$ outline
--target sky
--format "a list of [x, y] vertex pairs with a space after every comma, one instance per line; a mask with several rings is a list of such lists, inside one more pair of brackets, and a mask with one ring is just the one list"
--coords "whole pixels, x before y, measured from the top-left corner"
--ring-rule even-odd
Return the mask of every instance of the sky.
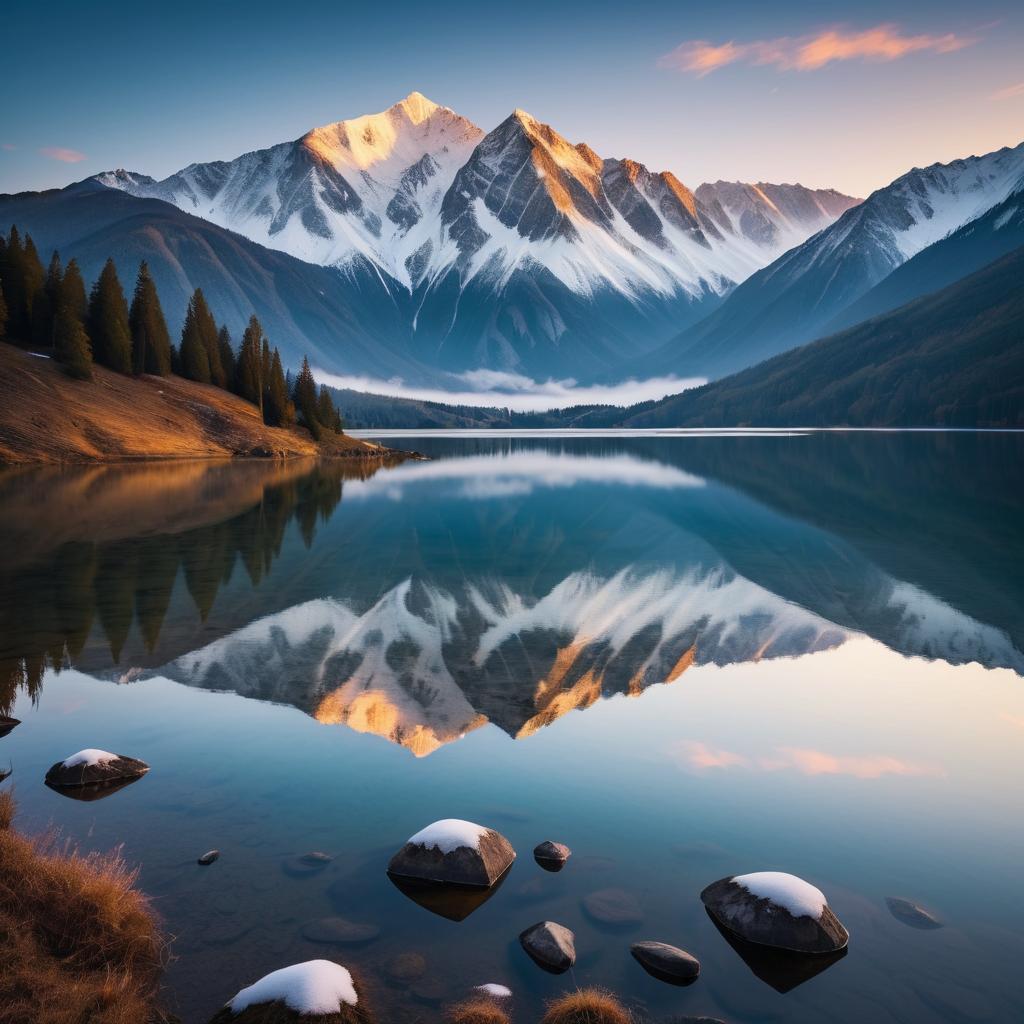
[[414, 3], [397, 0], [382, 4], [180, 2], [172, 6], [129, 3], [6, 0], [3, 18], [8, 89], [0, 114], [0, 192], [59, 187], [106, 169], [122, 167], [162, 177], [192, 162], [224, 159], [298, 137], [312, 127], [384, 109], [415, 89], [489, 129], [521, 107], [574, 142], [585, 141], [603, 157], [630, 157], [656, 170], [670, 170], [691, 187], [714, 179], [793, 182], [864, 196], [910, 168], [984, 152], [1024, 141], [1024, 5], [1001, 0], [920, 3], [750, 2], [683, 3], [620, 2]]

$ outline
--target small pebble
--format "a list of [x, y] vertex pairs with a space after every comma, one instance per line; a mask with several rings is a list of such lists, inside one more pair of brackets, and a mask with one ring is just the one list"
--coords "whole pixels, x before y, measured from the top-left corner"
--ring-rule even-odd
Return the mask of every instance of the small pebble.
[[206, 866], [211, 864], [219, 858], [219, 851], [215, 849], [207, 852], [198, 858], [197, 864]]

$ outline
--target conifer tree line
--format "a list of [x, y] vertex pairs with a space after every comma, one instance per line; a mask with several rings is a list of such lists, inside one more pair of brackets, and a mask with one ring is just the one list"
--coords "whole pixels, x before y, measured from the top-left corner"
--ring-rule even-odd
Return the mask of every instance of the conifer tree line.
[[258, 407], [266, 425], [286, 427], [298, 421], [319, 441], [328, 432], [342, 433], [342, 419], [325, 385], [318, 390], [307, 360], [293, 382], [285, 375], [278, 348], [272, 348], [256, 315], [251, 316], [236, 352], [227, 326], [219, 326], [200, 288], [196, 288], [189, 301], [179, 344], [172, 343], [156, 287], [145, 260], [140, 264], [130, 306], [126, 299], [114, 261], [109, 257], [88, 295], [79, 267], [73, 258], [65, 266], [55, 250], [45, 271], [30, 234], [23, 237], [14, 225], [7, 237], [0, 233], [0, 339], [50, 352], [72, 378], [90, 380], [94, 363], [125, 375], [177, 375], [235, 393]]

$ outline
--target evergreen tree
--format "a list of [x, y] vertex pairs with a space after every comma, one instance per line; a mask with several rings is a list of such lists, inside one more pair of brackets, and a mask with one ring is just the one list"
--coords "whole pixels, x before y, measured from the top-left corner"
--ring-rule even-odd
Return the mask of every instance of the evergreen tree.
[[337, 432], [336, 425], [338, 414], [326, 385], [321, 385], [318, 398], [317, 411], [317, 419], [324, 429]]
[[237, 391], [240, 396], [258, 406], [263, 416], [262, 346], [262, 328], [257, 318], [253, 314], [244, 333], [239, 353], [237, 377], [238, 382]]
[[181, 370], [183, 377], [203, 383], [211, 383], [209, 360], [200, 321], [200, 311], [197, 301], [197, 295], [201, 299], [201, 292], [197, 289], [189, 302], [181, 337], [180, 348]]
[[81, 321], [68, 306], [63, 305], [58, 310], [54, 323], [53, 342], [56, 358], [61, 362], [66, 373], [73, 378], [87, 380], [92, 378], [92, 360], [88, 337]]
[[274, 348], [273, 353], [264, 409], [264, 421], [270, 426], [289, 426], [294, 420], [294, 407], [289, 398], [278, 349]]
[[6, 338], [6, 327], [8, 318], [7, 307], [4, 295], [2, 283], [0, 283], [0, 339]]
[[76, 260], [72, 259], [68, 264], [61, 281], [56, 304], [57, 311], [65, 307], [77, 319], [84, 324], [86, 317], [88, 304], [86, 298], [85, 285]]
[[150, 275], [147, 263], [143, 261], [140, 265], [129, 315], [129, 327], [132, 341], [133, 369], [136, 374], [149, 373], [165, 377], [171, 372], [171, 347], [170, 338], [154, 281]]
[[317, 409], [318, 401], [315, 381], [308, 363], [308, 358], [304, 357], [302, 368], [295, 381], [293, 396], [299, 423], [307, 428], [315, 440], [319, 441], [322, 434], [321, 428], [317, 418]]
[[108, 258], [93, 288], [90, 296], [87, 322], [87, 331], [92, 344], [95, 361], [119, 373], [130, 374], [132, 369], [131, 335], [129, 325], [129, 310], [113, 259]]
[[35, 346], [48, 346], [50, 342], [46, 332], [49, 322], [49, 310], [44, 291], [46, 278], [46, 273], [40, 260], [34, 243], [30, 235], [26, 235], [25, 239], [23, 260], [24, 276], [28, 304], [27, 313], [29, 324], [29, 333], [26, 337]]
[[63, 274], [62, 263], [58, 252], [54, 250], [43, 280], [43, 285], [33, 304], [32, 313], [32, 337], [33, 345], [38, 348], [53, 348], [56, 317], [58, 311], [60, 290]]
[[193, 295], [196, 322], [199, 335], [206, 354], [209, 371], [209, 382], [224, 389], [229, 383], [221, 361], [217, 326], [201, 289], [197, 288]]
[[223, 369], [227, 388], [231, 390], [237, 390], [236, 373], [236, 363], [234, 351], [232, 346], [230, 334], [226, 326], [222, 326], [218, 333], [218, 347], [221, 365]]
[[12, 226], [9, 240], [5, 248], [2, 266], [2, 283], [6, 297], [8, 312], [8, 322], [7, 331], [9, 339], [24, 344], [30, 343], [32, 336], [32, 310], [37, 291], [41, 289], [44, 275], [31, 239], [27, 237], [24, 243], [16, 226]]

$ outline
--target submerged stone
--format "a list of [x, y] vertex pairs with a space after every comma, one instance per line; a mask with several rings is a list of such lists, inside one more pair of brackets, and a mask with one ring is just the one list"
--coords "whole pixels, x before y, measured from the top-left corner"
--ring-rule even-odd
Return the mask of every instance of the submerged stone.
[[395, 877], [452, 885], [489, 888], [502, 878], [511, 866], [516, 854], [508, 840], [496, 830], [457, 819], [446, 819], [434, 823], [413, 836], [392, 858], [388, 866], [388, 874]]
[[886, 904], [893, 917], [908, 926], [923, 930], [932, 930], [944, 927], [941, 921], [929, 912], [912, 901], [902, 898], [886, 897]]
[[786, 951], [808, 954], [832, 954], [847, 947], [849, 934], [834, 914], [820, 891], [798, 877], [780, 872], [761, 872], [753, 874], [723, 878], [706, 887], [701, 894], [701, 900], [715, 919], [725, 928], [745, 941]]
[[326, 944], [345, 945], [360, 945], [376, 939], [380, 933], [380, 928], [373, 924], [354, 922], [342, 917], [323, 918], [309, 922], [301, 928], [303, 937], [309, 941]]
[[582, 899], [584, 910], [596, 922], [615, 928], [628, 928], [642, 924], [644, 917], [643, 912], [633, 896], [622, 889], [608, 888], [591, 893]]
[[197, 863], [203, 866], [207, 866], [215, 862], [219, 857], [219, 850], [213, 849], [203, 854], [197, 859]]

